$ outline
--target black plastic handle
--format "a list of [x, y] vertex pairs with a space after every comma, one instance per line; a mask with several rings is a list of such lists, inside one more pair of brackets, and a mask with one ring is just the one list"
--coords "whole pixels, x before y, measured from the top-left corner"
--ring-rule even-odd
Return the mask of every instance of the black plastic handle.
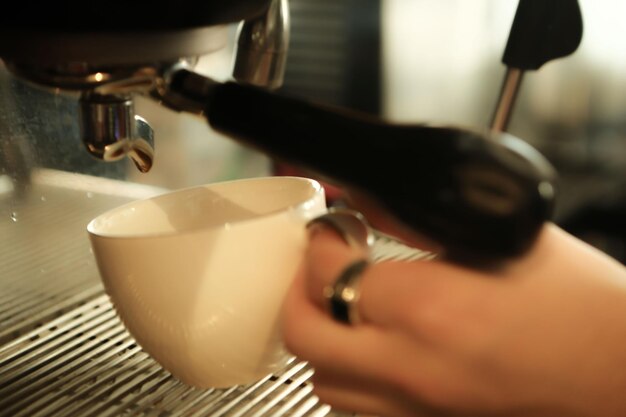
[[569, 55], [577, 49], [582, 39], [583, 27], [581, 12], [577, 0], [520, 0], [503, 57], [502, 62], [509, 67], [525, 70], [537, 70], [548, 61]]
[[480, 263], [500, 260], [520, 255], [532, 244], [541, 226], [550, 217], [554, 193], [554, 172], [548, 162], [526, 143], [504, 133], [492, 138], [490, 131], [476, 132], [454, 128], [419, 125], [393, 125], [368, 115], [322, 106], [248, 86], [231, 83], [219, 84], [184, 70], [175, 76], [172, 87], [197, 101], [205, 102], [205, 115], [213, 128], [269, 155], [309, 169], [344, 186], [368, 195], [406, 226], [440, 244], [449, 259], [467, 263]]

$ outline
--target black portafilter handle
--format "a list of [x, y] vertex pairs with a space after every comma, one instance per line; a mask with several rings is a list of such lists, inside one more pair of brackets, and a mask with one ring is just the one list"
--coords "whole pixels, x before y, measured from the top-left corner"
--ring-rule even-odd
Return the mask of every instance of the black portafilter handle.
[[183, 69], [172, 78], [171, 89], [205, 105], [204, 114], [214, 129], [273, 157], [307, 169], [350, 189], [363, 193], [376, 202], [402, 224], [437, 243], [443, 248], [446, 259], [466, 264], [480, 264], [502, 261], [522, 254], [531, 246], [544, 222], [550, 217], [553, 204], [555, 174], [550, 164], [536, 151], [524, 142], [505, 133], [476, 132], [457, 128], [416, 125], [393, 125], [368, 115], [315, 104], [253, 87], [230, 82], [218, 83]]

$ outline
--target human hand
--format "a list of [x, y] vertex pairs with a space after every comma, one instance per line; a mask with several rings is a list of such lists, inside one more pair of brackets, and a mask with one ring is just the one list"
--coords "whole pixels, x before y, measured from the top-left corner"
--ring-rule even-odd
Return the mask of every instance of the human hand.
[[287, 347], [301, 359], [308, 361], [315, 369], [313, 380], [315, 391], [322, 401], [344, 410], [387, 416], [565, 416], [624, 417], [626, 412], [626, 271], [623, 266], [549, 223], [543, 229], [534, 247], [525, 255], [496, 270], [472, 270], [438, 261], [386, 262], [370, 265], [361, 278], [358, 308], [364, 322], [351, 326], [334, 321], [327, 312], [323, 291], [347, 265], [365, 254], [346, 245], [335, 232], [320, 225], [314, 226], [306, 258], [285, 302], [283, 330]]

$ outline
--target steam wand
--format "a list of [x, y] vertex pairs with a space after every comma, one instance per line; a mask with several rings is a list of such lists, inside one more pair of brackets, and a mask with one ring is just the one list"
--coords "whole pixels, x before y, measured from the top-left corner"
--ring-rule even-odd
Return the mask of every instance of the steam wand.
[[499, 132], [506, 131], [512, 111], [525, 71], [538, 69], [548, 61], [569, 55], [577, 49], [581, 40], [583, 27], [581, 14], [577, 0], [520, 0], [516, 13], [502, 60], [507, 67], [506, 73], [491, 124], [492, 130]]

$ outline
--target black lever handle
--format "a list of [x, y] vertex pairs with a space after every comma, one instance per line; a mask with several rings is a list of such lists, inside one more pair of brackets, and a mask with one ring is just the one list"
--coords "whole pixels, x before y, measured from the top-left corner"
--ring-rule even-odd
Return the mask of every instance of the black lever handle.
[[219, 84], [184, 69], [173, 76], [171, 86], [174, 91], [205, 105], [204, 112], [212, 128], [272, 156], [309, 169], [344, 186], [368, 195], [406, 226], [440, 244], [449, 259], [469, 263], [497, 261], [519, 255], [532, 244], [541, 226], [551, 216], [554, 172], [548, 162], [537, 152], [524, 142], [504, 133], [494, 137], [489, 131], [481, 132], [452, 128], [421, 125], [391, 125], [369, 115], [317, 105], [256, 88], [232, 83]]
[[522, 79], [523, 72], [529, 70], [537, 70], [548, 61], [569, 55], [577, 49], [582, 39], [583, 26], [581, 13], [577, 0], [520, 0], [503, 56], [502, 61], [508, 68], [492, 120], [491, 126], [494, 131], [502, 131], [506, 130]]
[[506, 66], [526, 70], [537, 70], [548, 61], [569, 55], [577, 49], [582, 39], [583, 27], [581, 12], [577, 0], [520, 0], [518, 6], [504, 53], [502, 61]]

